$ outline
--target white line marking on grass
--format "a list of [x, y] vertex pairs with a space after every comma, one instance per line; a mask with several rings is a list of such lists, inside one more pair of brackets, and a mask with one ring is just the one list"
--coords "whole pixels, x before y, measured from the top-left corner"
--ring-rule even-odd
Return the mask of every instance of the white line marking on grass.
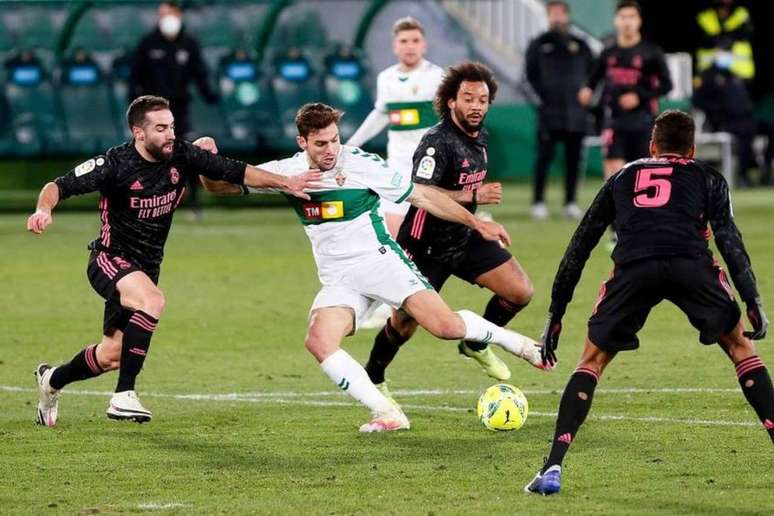
[[[353, 402], [347, 401], [314, 400], [302, 399], [291, 399], [282, 396], [283, 393], [255, 393], [251, 394], [239, 393], [211, 394], [204, 393], [188, 394], [176, 394], [154, 393], [143, 393], [143, 397], [193, 401], [236, 402], [327, 407], [355, 407], [360, 405]], [[596, 414], [591, 414], [589, 418], [604, 421], [626, 421], [650, 423], [669, 423], [694, 426], [699, 425], [744, 427], [759, 426], [759, 423], [737, 421], [660, 417], [656, 416], [640, 417], [618, 415]], [[401, 405], [407, 409], [427, 411], [473, 412], [473, 406], [468, 408], [464, 407], [406, 404]], [[113, 393], [109, 391], [67, 390], [67, 395], [94, 396], [110, 397]], [[0, 391], [32, 393], [38, 390], [33, 388], [0, 385]], [[530, 411], [530, 415], [537, 417], [548, 417], [555, 418], [558, 414], [551, 412], [542, 412]], [[431, 391], [439, 394], [444, 393], [471, 393], [475, 391]], [[311, 395], [320, 393], [284, 393], [293, 396]], [[656, 390], [640, 389], [635, 393], [646, 393], [657, 392]], [[335, 394], [344, 397], [343, 393], [325, 391], [325, 395]], [[736, 392], [736, 390], [728, 389], [719, 392]], [[704, 390], [692, 390], [688, 392], [704, 392]], [[424, 392], [422, 391], [405, 391], [409, 392]], [[556, 391], [546, 391], [551, 394]], [[675, 390], [668, 390], [669, 394]]]
[[168, 503], [142, 503], [137, 506], [139, 509], [152, 510], [160, 510], [176, 508], [190, 507], [192, 505], [185, 503], [172, 502]]

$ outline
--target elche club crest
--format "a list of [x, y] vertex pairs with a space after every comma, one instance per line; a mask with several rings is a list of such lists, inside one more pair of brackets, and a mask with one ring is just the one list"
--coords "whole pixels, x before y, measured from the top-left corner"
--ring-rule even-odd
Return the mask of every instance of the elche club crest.
[[342, 168], [340, 167], [335, 168], [336, 172], [334, 178], [338, 186], [340, 187], [344, 185], [346, 181], [347, 177]]
[[178, 171], [175, 167], [171, 167], [170, 170], [170, 178], [171, 182], [175, 185], [179, 182], [180, 176]]

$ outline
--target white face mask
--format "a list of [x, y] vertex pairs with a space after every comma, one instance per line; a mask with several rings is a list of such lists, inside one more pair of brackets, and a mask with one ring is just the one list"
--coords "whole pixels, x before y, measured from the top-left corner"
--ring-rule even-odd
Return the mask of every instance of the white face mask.
[[171, 14], [167, 14], [160, 18], [159, 23], [159, 28], [162, 34], [166, 37], [170, 39], [174, 39], [179, 33], [181, 29], [182, 25], [182, 21], [180, 17]]

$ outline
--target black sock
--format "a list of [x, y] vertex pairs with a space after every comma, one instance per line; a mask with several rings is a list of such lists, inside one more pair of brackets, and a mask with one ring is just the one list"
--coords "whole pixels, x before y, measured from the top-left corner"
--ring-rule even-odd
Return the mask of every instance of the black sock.
[[553, 465], [561, 465], [564, 457], [579, 428], [586, 418], [591, 407], [593, 396], [598, 380], [598, 374], [586, 368], [577, 368], [571, 377], [564, 391], [560, 404], [553, 443], [547, 460], [543, 468], [543, 472]]
[[96, 354], [97, 344], [86, 347], [73, 357], [70, 362], [56, 367], [51, 376], [49, 382], [52, 388], [58, 390], [70, 383], [84, 380], [98, 376], [104, 372], [97, 361]]
[[392, 361], [400, 348], [408, 339], [400, 335], [391, 325], [389, 318], [385, 325], [375, 338], [373, 346], [367, 363], [365, 369], [369, 377], [374, 384], [384, 383], [385, 379], [385, 371], [387, 367]]
[[739, 362], [736, 366], [737, 377], [744, 395], [749, 403], [753, 408], [774, 442], [774, 389], [769, 375], [765, 366], [758, 356], [753, 356]]
[[119, 377], [116, 392], [121, 392], [135, 389], [135, 380], [142, 367], [149, 348], [151, 339], [156, 327], [158, 320], [142, 311], [135, 311], [129, 321], [124, 332], [121, 355]]
[[[487, 304], [483, 317], [486, 320], [498, 326], [503, 327], [514, 318], [517, 313], [523, 309], [525, 305], [516, 305], [499, 296], [494, 295]], [[465, 341], [466, 346], [471, 349], [476, 351], [480, 351], [486, 348], [488, 344], [471, 341]]]

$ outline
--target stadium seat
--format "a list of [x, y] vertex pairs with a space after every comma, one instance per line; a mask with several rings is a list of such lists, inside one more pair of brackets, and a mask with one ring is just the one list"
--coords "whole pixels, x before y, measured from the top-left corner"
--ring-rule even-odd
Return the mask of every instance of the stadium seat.
[[325, 60], [325, 74], [323, 80], [323, 85], [325, 96], [329, 104], [342, 111], [346, 112], [347, 116], [342, 119], [339, 125], [342, 140], [346, 141], [356, 130], [372, 109], [373, 103], [368, 87], [365, 82], [366, 70], [361, 58], [349, 47], [345, 45], [339, 45]]
[[277, 56], [274, 61], [271, 85], [276, 101], [276, 108], [279, 122], [281, 126], [283, 137], [279, 143], [281, 148], [295, 148], [295, 139], [297, 132], [294, 121], [296, 112], [301, 105], [308, 102], [314, 102], [323, 100], [317, 75], [309, 60], [303, 54], [299, 47], [291, 47], [285, 52]]
[[121, 139], [111, 101], [109, 88], [102, 71], [94, 60], [84, 50], [78, 49], [72, 57], [61, 63], [61, 86], [58, 91], [71, 151], [86, 154], [93, 154], [120, 143]]
[[115, 57], [111, 65], [111, 71], [108, 81], [114, 119], [120, 129], [123, 139], [127, 139], [131, 138], [131, 133], [126, 123], [125, 115], [129, 99], [129, 81], [131, 70], [133, 55], [131, 50], [126, 50]]
[[6, 79], [3, 85], [3, 91], [9, 106], [9, 122], [16, 154], [24, 155], [36, 154], [42, 152], [61, 152], [65, 150], [65, 132], [61, 122], [62, 118], [60, 108], [55, 96], [55, 90], [40, 60], [32, 52], [24, 51], [5, 61]]
[[275, 103], [272, 98], [268, 83], [263, 77], [258, 65], [245, 50], [239, 49], [228, 55], [221, 62], [218, 72], [219, 84], [222, 97], [221, 101], [228, 130], [233, 143], [243, 150], [254, 150], [258, 142], [270, 142], [280, 136], [280, 129], [276, 123]]

